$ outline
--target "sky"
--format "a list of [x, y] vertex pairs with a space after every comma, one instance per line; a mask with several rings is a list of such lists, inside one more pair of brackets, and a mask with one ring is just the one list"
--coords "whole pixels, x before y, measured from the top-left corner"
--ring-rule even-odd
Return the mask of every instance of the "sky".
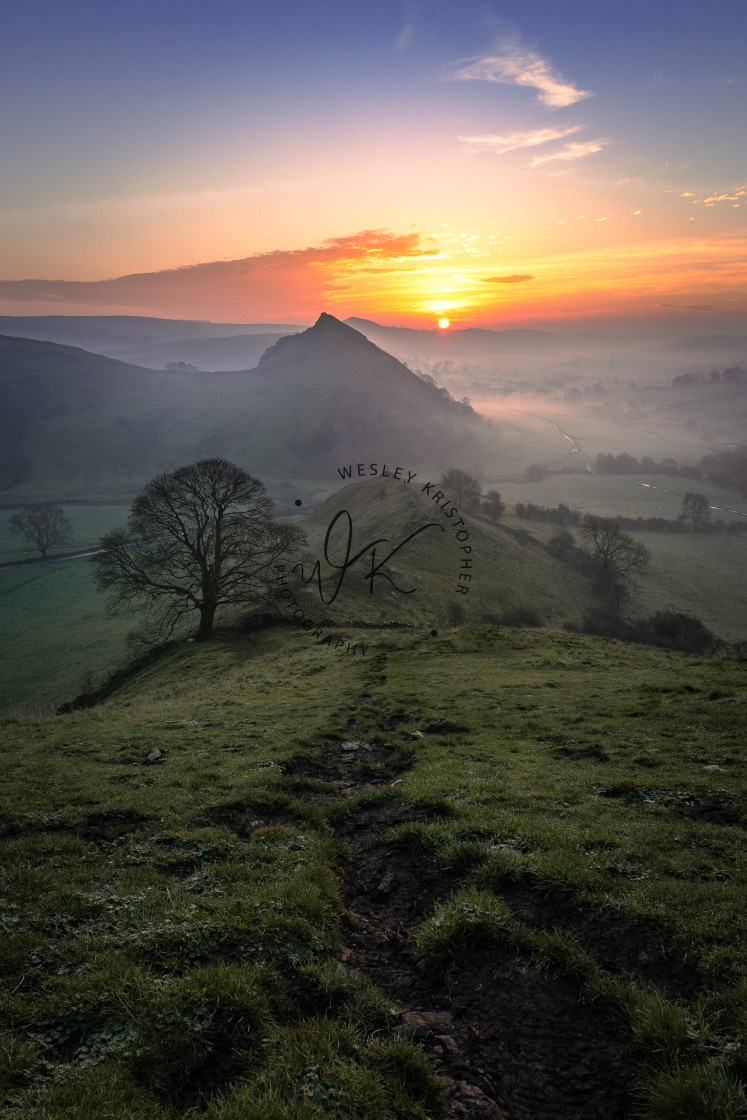
[[715, 7], [691, 0], [444, 2], [437, 0], [382, 0], [378, 3], [232, 0], [29, 0], [6, 8], [0, 48], [0, 314], [141, 314], [231, 322], [311, 323], [321, 312], [426, 328], [447, 317], [453, 327], [648, 325], [694, 334], [747, 332], [747, 4], [732, 0]]

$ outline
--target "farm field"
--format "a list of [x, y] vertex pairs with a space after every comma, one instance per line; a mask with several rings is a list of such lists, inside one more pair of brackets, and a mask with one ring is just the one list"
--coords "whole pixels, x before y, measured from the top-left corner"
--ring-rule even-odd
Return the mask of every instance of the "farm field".
[[657, 517], [673, 520], [678, 517], [685, 493], [690, 490], [706, 494], [713, 506], [712, 518], [726, 521], [747, 520], [747, 501], [734, 489], [717, 486], [707, 481], [667, 475], [622, 475], [577, 472], [565, 474], [549, 474], [537, 482], [502, 481], [496, 486], [505, 502], [555, 506], [562, 503], [572, 508], [602, 516]]
[[105, 672], [127, 660], [126, 636], [133, 626], [133, 619], [107, 617], [104, 608], [104, 597], [94, 588], [90, 567], [85, 559], [24, 565], [0, 570], [0, 711], [49, 711], [78, 693], [92, 680], [97, 682]]

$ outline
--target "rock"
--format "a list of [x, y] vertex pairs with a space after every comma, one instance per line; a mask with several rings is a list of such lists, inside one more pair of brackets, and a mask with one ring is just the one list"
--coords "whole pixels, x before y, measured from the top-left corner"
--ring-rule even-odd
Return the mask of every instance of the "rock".
[[165, 757], [158, 748], [154, 748], [148, 753], [144, 764], [151, 765], [161, 763], [165, 761]]
[[399, 779], [391, 783], [391, 787], [393, 787], [404, 784], [403, 779]]
[[398, 881], [395, 872], [391, 871], [387, 871], [377, 886], [375, 893], [381, 895], [388, 895], [395, 889]]
[[419, 1012], [411, 1011], [403, 1014], [401, 1022], [397, 1029], [401, 1033], [411, 1034], [415, 1038], [423, 1038], [437, 1032], [444, 1034], [453, 1026], [452, 1016], [446, 1012]]
[[710, 772], [725, 772], [724, 768], [716, 764], [704, 765], [703, 769]]
[[440, 1043], [444, 1050], [453, 1054], [458, 1053], [459, 1048], [454, 1038], [448, 1035], [440, 1035], [436, 1037], [436, 1041]]
[[354, 752], [360, 749], [361, 745], [359, 741], [345, 741], [341, 744], [340, 749], [343, 752]]
[[493, 1120], [506, 1120], [507, 1114], [489, 1097], [480, 1088], [464, 1081], [458, 1081], [455, 1087], [455, 1093], [456, 1099], [453, 1105], [454, 1112], [458, 1114], [484, 1117]]
[[425, 737], [424, 732], [417, 730], [412, 732], [408, 735], [408, 739], [415, 740], [424, 739]]

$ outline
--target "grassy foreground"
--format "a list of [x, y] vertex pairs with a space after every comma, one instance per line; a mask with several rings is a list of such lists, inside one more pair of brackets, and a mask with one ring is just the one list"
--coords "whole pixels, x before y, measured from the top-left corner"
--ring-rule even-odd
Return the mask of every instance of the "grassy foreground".
[[[334, 827], [364, 807], [416, 806], [423, 819], [390, 832], [385, 841], [418, 854], [433, 871], [457, 877], [454, 889], [412, 932], [421, 960], [458, 989], [465, 950], [487, 956], [508, 943], [554, 976], [572, 978], [582, 1000], [600, 1004], [637, 1070], [634, 1114], [662, 1120], [736, 1120], [747, 1115], [742, 1079], [747, 1069], [743, 747], [747, 693], [744, 662], [695, 658], [569, 634], [478, 627], [442, 632], [339, 631], [358, 653], [317, 645], [300, 629], [281, 627], [245, 637], [227, 631], [209, 645], [181, 644], [131, 679], [103, 705], [64, 716], [2, 720], [2, 764], [8, 794], [2, 820], [0, 1114], [31, 1119], [115, 1117], [162, 1120], [198, 1111], [207, 1120], [309, 1120], [317, 1116], [379, 1120], [443, 1117], [449, 1113], [442, 1086], [420, 1046], [394, 1029], [408, 996], [397, 1002], [341, 962], [341, 949], [349, 919], [338, 871], [350, 857]], [[601, 958], [585, 934], [537, 929], [511, 914], [503, 895], [517, 883], [598, 923], [651, 931], [683, 983], [678, 996]], [[323, 744], [353, 738], [390, 747], [390, 776], [375, 791], [345, 798], [298, 766]]]

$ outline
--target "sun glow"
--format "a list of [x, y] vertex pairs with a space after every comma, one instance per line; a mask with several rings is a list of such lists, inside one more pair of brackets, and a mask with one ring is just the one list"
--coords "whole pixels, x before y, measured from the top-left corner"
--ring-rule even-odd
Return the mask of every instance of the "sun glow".
[[446, 330], [450, 325], [450, 320], [447, 318], [441, 318], [438, 322], [439, 328]]

